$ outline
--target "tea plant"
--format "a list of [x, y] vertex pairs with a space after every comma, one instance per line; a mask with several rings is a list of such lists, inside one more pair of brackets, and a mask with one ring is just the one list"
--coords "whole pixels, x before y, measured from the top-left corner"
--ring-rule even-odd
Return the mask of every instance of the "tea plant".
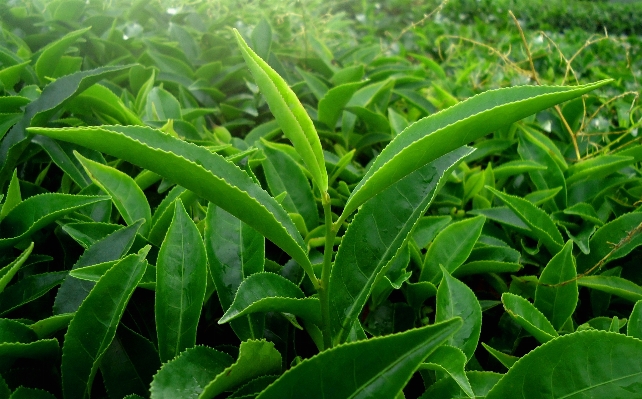
[[[637, 269], [641, 229], [638, 127], [641, 122], [633, 66], [612, 66], [617, 82], [585, 66], [566, 56], [565, 73], [530, 46], [520, 27], [509, 41], [525, 45], [527, 68], [499, 50], [482, 57], [483, 42], [471, 36], [468, 47], [441, 47], [457, 35], [445, 34], [435, 41], [448, 57], [440, 64], [434, 54], [390, 55], [342, 14], [324, 14], [326, 31], [305, 32], [307, 16], [322, 9], [296, 3], [302, 14], [277, 13], [230, 30], [235, 9], [202, 3], [168, 9], [138, 1], [131, 9], [67, 0], [43, 4], [33, 0], [4, 8], [0, 79], [4, 85], [0, 177], [4, 198], [0, 214], [0, 338], [0, 397], [301, 398], [506, 397], [637, 396], [642, 372], [642, 289]], [[510, 73], [531, 78], [538, 85], [508, 85]], [[367, 40], [371, 45], [342, 49], [340, 41]], [[480, 61], [457, 69], [459, 53]], [[549, 85], [560, 74], [577, 85]], [[252, 20], [253, 4], [237, 5]], [[304, 27], [304, 37], [292, 36], [293, 25]]]

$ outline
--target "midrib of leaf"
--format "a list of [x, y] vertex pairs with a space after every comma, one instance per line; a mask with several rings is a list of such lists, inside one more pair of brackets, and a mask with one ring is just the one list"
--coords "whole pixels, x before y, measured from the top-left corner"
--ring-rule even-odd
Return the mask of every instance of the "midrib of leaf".
[[642, 371], [639, 372], [618, 378], [617, 378], [606, 381], [578, 390], [566, 395], [556, 398], [559, 399], [564, 399], [572, 397], [574, 395], [579, 394], [583, 392], [589, 391], [595, 388], [605, 385], [610, 384], [614, 382], [626, 379], [632, 377], [640, 375], [642, 375]]
[[[81, 341], [81, 345], [80, 345], [87, 354], [94, 359], [94, 364], [91, 371], [90, 378], [92, 380], [95, 376], [96, 370], [98, 366], [98, 361], [104, 354], [108, 348], [105, 344], [107, 336], [106, 331], [102, 338], [100, 345], [101, 350], [96, 357], [93, 357], [90, 352], [86, 349]], [[113, 325], [115, 320], [120, 318], [120, 312], [111, 312], [113, 313], [108, 326], [107, 325], [107, 330]], [[132, 281], [134, 280], [134, 275], [137, 274], [130, 271], [126, 286], [130, 286]], [[89, 394], [88, 389], [91, 389], [90, 383], [86, 385], [85, 392], [88, 396]], [[121, 299], [127, 296], [125, 291], [123, 296], [120, 297]], [[133, 255], [139, 258], [137, 264], [140, 263], [139, 255]], [[131, 292], [133, 295], [133, 290]]]
[[[422, 345], [414, 346], [412, 350], [406, 351], [403, 355], [399, 355], [397, 359], [393, 362], [388, 364], [388, 366], [357, 388], [353, 394], [346, 399], [356, 398], [358, 394], [359, 394], [368, 386], [372, 383], [378, 378], [379, 378], [389, 370], [394, 368], [405, 359], [408, 354], [416, 352]], [[426, 357], [430, 355], [436, 348], [436, 346], [433, 350], [426, 354]], [[352, 370], [355, 370], [354, 366]]]
[[[174, 348], [175, 357], [180, 351], [180, 345], [182, 332], [183, 312], [183, 294], [185, 281], [184, 274], [184, 269], [183, 265], [184, 263], [184, 259], [181, 259], [180, 275], [181, 281], [180, 306], [178, 325], [177, 335], [177, 339], [175, 342], [175, 350]], [[185, 235], [181, 225], [181, 253], [185, 254], [184, 245], [184, 237]]]
[[[239, 224], [239, 250], [240, 264], [241, 270], [240, 270], [242, 278], [243, 279], [247, 278], [245, 271], [244, 251], [243, 228], [243, 222], [237, 219]], [[254, 325], [251, 320], [251, 313], [244, 316], [246, 320], [249, 327], [250, 331], [252, 337], [256, 337], [254, 329]], [[238, 293], [238, 287], [237, 290]]]

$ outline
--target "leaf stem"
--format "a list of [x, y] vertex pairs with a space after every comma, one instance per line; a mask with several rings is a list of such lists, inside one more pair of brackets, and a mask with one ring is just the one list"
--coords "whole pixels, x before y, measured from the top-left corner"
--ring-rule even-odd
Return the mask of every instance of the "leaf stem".
[[327, 192], [322, 192], [322, 201], [324, 212], [326, 231], [325, 239], [324, 256], [320, 286], [318, 290], [321, 308], [322, 318], [322, 328], [324, 344], [324, 349], [328, 349], [332, 347], [332, 342], [330, 321], [329, 298], [328, 291], [332, 265], [333, 245], [338, 229], [335, 229], [332, 219], [330, 196]]

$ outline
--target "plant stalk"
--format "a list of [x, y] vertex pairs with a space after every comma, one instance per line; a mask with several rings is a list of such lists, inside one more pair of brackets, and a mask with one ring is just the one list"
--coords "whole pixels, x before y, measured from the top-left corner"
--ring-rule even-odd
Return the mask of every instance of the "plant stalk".
[[326, 230], [324, 252], [324, 257], [320, 285], [318, 292], [320, 301], [322, 317], [322, 328], [324, 344], [324, 349], [330, 349], [332, 346], [332, 342], [330, 320], [329, 298], [328, 291], [332, 265], [333, 245], [338, 230], [335, 227], [332, 222], [332, 215], [331, 211], [330, 196], [325, 191], [322, 195], [322, 202], [324, 213]]

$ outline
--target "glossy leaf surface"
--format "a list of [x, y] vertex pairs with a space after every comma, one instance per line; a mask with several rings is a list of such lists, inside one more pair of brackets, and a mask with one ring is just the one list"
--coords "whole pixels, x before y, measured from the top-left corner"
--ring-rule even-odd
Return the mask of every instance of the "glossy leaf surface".
[[450, 273], [456, 270], [459, 266], [463, 264], [470, 254], [481, 233], [482, 228], [486, 219], [483, 215], [453, 223], [446, 227], [435, 237], [426, 254], [426, 259], [421, 271], [420, 277], [420, 281], [428, 281], [435, 284], [441, 279], [442, 275], [440, 267], [443, 267]]
[[414, 170], [444, 154], [468, 143], [500, 127], [521, 119], [533, 113], [579, 96], [610, 82], [607, 80], [592, 84], [574, 87], [536, 87], [532, 86], [518, 87], [489, 91], [476, 96], [438, 113], [423, 119], [412, 125], [394, 139], [376, 159], [372, 166], [353, 192], [342, 214], [347, 216], [365, 201]]
[[245, 279], [239, 287], [233, 302], [219, 321], [220, 324], [251, 313], [260, 312], [277, 311], [290, 313], [310, 321], [316, 324], [320, 324], [321, 318], [319, 299], [311, 297], [306, 297], [299, 287], [285, 278], [273, 273], [264, 272], [253, 274]]
[[562, 249], [563, 243], [563, 239], [559, 231], [552, 220], [549, 215], [528, 201], [518, 197], [513, 196], [503, 193], [491, 188], [488, 188], [497, 196], [530, 228], [536, 238], [542, 241], [543, 244], [552, 254], [557, 253]]
[[[260, 399], [278, 398], [282, 399], [306, 397], [311, 399], [333, 397], [343, 397], [364, 398], [376, 396], [394, 398], [400, 391], [423, 360], [460, 327], [462, 322], [458, 319], [454, 319], [445, 322], [388, 336], [337, 346], [303, 362], [285, 373], [257, 397]], [[353, 361], [360, 358], [359, 366]], [[349, 374], [352, 378], [344, 378]]]
[[144, 265], [143, 260], [147, 254], [148, 248], [137, 254], [133, 254], [124, 258], [105, 274], [94, 287], [88, 296], [83, 302], [72, 320], [66, 333], [61, 366], [63, 386], [64, 398], [81, 398], [89, 396], [92, 384], [100, 359], [109, 346], [116, 332], [116, 328], [124, 311], [125, 307], [144, 272]]
[[37, 133], [79, 144], [120, 157], [178, 183], [182, 186], [198, 195], [211, 201], [248, 224], [289, 253], [312, 276], [311, 265], [303, 247], [303, 240], [285, 211], [277, 202], [251, 180], [249, 176], [234, 165], [204, 148], [192, 145], [153, 129], [138, 127], [103, 127], [99, 128], [38, 129]]
[[502, 302], [507, 313], [521, 326], [541, 343], [548, 342], [559, 335], [549, 320], [532, 304], [527, 300], [517, 295], [506, 292], [502, 296]]
[[99, 68], [75, 73], [58, 79], [45, 87], [40, 97], [28, 104], [21, 120], [13, 126], [0, 144], [0, 163], [2, 167], [0, 171], [0, 185], [3, 184], [13, 170], [18, 159], [29, 143], [28, 135], [25, 129], [32, 125], [39, 125], [48, 119], [67, 101], [102, 79], [107, 78], [126, 69], [131, 66], [107, 66]]
[[140, 234], [146, 237], [151, 226], [151, 211], [145, 195], [131, 177], [116, 169], [99, 163], [86, 158], [76, 152], [76, 156], [83, 166], [93, 182], [109, 195], [125, 222], [130, 225], [140, 219], [145, 221], [140, 229]]
[[534, 305], [548, 318], [555, 329], [559, 330], [573, 313], [576, 307], [578, 300], [577, 276], [575, 264], [575, 260], [572, 254], [573, 245], [572, 241], [568, 241], [561, 251], [553, 257], [541, 273], [537, 287], [535, 292]]
[[[210, 204], [208, 208], [205, 229], [205, 244], [212, 276], [223, 311], [227, 311], [234, 301], [238, 288], [245, 279], [253, 274], [264, 271], [265, 253], [265, 241], [263, 237], [250, 227], [222, 209]], [[241, 340], [257, 339], [263, 336], [263, 315], [248, 315], [248, 316], [231, 321], [231, 327]]]
[[442, 345], [435, 350], [426, 360], [422, 367], [423, 368], [431, 369], [446, 372], [457, 384], [464, 391], [468, 397], [474, 397], [474, 393], [467, 378], [464, 370], [467, 360], [466, 355], [459, 349], [446, 345]]
[[340, 245], [331, 274], [329, 287], [330, 313], [334, 343], [344, 342], [353, 323], [357, 318], [370, 294], [376, 277], [386, 266], [409, 238], [409, 234], [419, 218], [431, 202], [438, 188], [443, 175], [447, 173], [465, 156], [470, 153], [470, 149], [462, 148], [440, 158], [418, 170], [381, 193], [363, 206], [350, 225]]
[[511, 397], [516, 398], [538, 398], [543, 396], [555, 398], [588, 397], [600, 398], [617, 397], [631, 397], [631, 390], [642, 382], [642, 342], [623, 335], [598, 331], [588, 331], [565, 335], [537, 348], [517, 361], [485, 398], [490, 399]]
[[266, 341], [245, 341], [240, 344], [238, 360], [222, 372], [207, 385], [199, 397], [199, 399], [211, 399], [226, 391], [230, 391], [244, 382], [250, 381], [255, 378], [264, 375], [279, 373], [281, 370], [281, 354], [274, 348], [274, 344]]
[[437, 291], [435, 321], [439, 322], [450, 319], [454, 317], [461, 317], [463, 324], [461, 328], [452, 336], [447, 341], [449, 345], [462, 350], [468, 360], [472, 357], [477, 345], [480, 335], [482, 324], [482, 311], [478, 301], [473, 291], [463, 283], [453, 277], [442, 268], [444, 271], [442, 279]]
[[629, 280], [615, 276], [609, 276], [597, 275], [595, 276], [587, 276], [577, 279], [577, 283], [579, 286], [586, 287], [618, 296], [634, 303], [642, 299], [642, 287]]
[[312, 175], [315, 183], [323, 193], [328, 190], [328, 179], [321, 144], [315, 128], [310, 118], [294, 93], [283, 79], [264, 61], [251, 50], [237, 31], [235, 31], [236, 38], [244, 58], [257, 84], [263, 93], [271, 111], [287, 138], [291, 141]]
[[108, 199], [103, 196], [87, 196], [51, 193], [33, 196], [23, 201], [12, 209], [0, 223], [0, 248], [10, 246], [23, 239], [28, 237], [34, 232], [46, 226], [66, 214], [78, 209]]
[[154, 377], [150, 389], [152, 399], [166, 399], [183, 398], [187, 399], [198, 398], [206, 386], [219, 374], [235, 362], [230, 355], [205, 346], [196, 346], [183, 352], [177, 357], [164, 365]]
[[156, 291], [155, 312], [157, 328], [158, 344], [160, 357], [163, 362], [170, 360], [186, 349], [194, 346], [196, 341], [196, 331], [205, 295], [207, 272], [207, 261], [206, 252], [199, 231], [180, 201], [176, 201], [174, 217], [158, 255], [156, 271]]

